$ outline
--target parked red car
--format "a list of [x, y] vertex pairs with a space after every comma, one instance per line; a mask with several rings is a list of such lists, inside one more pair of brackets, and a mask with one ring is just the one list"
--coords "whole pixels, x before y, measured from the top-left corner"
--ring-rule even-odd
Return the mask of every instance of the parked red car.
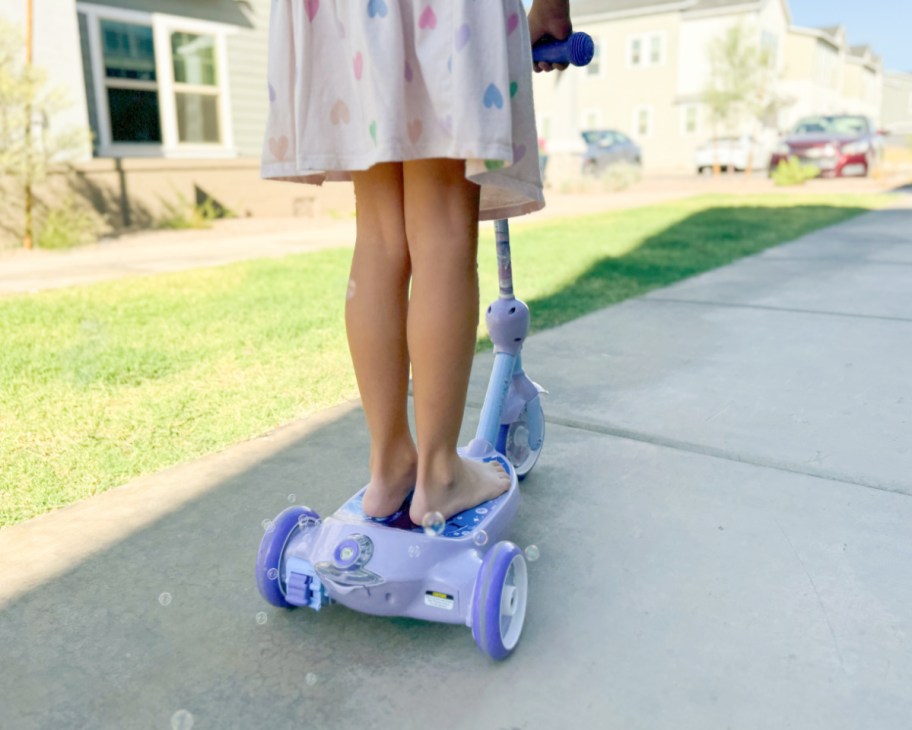
[[868, 117], [856, 115], [823, 115], [805, 118], [798, 122], [793, 131], [778, 144], [770, 158], [769, 173], [773, 172], [780, 162], [792, 156], [796, 157], [803, 163], [816, 166], [823, 177], [856, 176], [866, 176], [882, 157], [882, 139]]

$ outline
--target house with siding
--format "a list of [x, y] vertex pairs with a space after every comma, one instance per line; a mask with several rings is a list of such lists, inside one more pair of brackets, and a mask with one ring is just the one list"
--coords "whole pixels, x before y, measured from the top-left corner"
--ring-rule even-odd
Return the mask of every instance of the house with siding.
[[[268, 105], [266, 82], [267, 43], [270, 0], [34, 0], [34, 63], [46, 71], [51, 85], [67, 89], [70, 107], [49, 122], [55, 128], [89, 127], [92, 147], [83, 151], [78, 173], [95, 189], [112, 188], [115, 197], [153, 211], [165, 201], [210, 197], [238, 214], [291, 215], [308, 210], [309, 193], [301, 187], [261, 181], [257, 170]], [[25, 1], [0, 9], [7, 20], [24, 29]], [[346, 206], [348, 191], [340, 191], [340, 205]]]
[[711, 117], [700, 99], [710, 77], [707, 45], [725, 30], [741, 22], [755, 37], [756, 43], [770, 49], [777, 70], [784, 65], [783, 49], [790, 19], [786, 0], [651, 0], [645, 3], [632, 0], [579, 0], [572, 5], [575, 29], [592, 34], [598, 50], [593, 64], [582, 72], [535, 77], [536, 102], [544, 111], [538, 114], [539, 129], [550, 152], [559, 157], [581, 151], [580, 130], [607, 127], [629, 134], [642, 148], [644, 168], [655, 170], [691, 169], [696, 146], [712, 135]]
[[[751, 134], [769, 144], [804, 115], [824, 113], [858, 113], [879, 121], [883, 75], [880, 59], [866, 46], [848, 46], [844, 27], [804, 28], [792, 26], [788, 0], [578, 0], [572, 4], [575, 28], [592, 34], [598, 49], [594, 63], [583, 71], [536, 77], [534, 84], [540, 133], [553, 158], [565, 157], [565, 175], [579, 169], [577, 156], [582, 150], [580, 130], [611, 127], [629, 135], [640, 145], [646, 170], [691, 170], [697, 145], [716, 135]], [[776, 81], [772, 89], [779, 103], [777, 112], [762, 120], [744, 118], [733, 120], [725, 129], [715, 128], [702, 96], [710, 81], [709, 45], [736, 24], [746, 28], [757, 46], [769, 52]]]

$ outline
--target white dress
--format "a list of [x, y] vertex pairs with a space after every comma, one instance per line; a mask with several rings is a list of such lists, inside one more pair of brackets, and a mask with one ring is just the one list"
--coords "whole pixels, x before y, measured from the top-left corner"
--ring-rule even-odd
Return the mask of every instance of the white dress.
[[273, 0], [269, 36], [269, 114], [260, 170], [264, 178], [309, 183], [350, 179], [350, 170], [366, 170], [376, 163], [431, 158], [466, 159], [466, 177], [481, 186], [481, 219], [502, 218], [531, 212], [544, 206], [531, 84], [532, 65], [528, 28], [521, 0]]

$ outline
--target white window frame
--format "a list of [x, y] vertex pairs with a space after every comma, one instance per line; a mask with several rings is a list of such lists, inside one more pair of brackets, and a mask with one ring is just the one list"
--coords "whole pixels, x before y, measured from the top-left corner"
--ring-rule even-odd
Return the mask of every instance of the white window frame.
[[[152, 13], [78, 2], [76, 6], [78, 12], [86, 16], [98, 129], [97, 157], [223, 158], [236, 156], [228, 76], [227, 37], [238, 30], [232, 25], [160, 13]], [[143, 25], [152, 27], [162, 143], [132, 143], [114, 142], [112, 138], [100, 25], [102, 20], [108, 20]], [[174, 79], [170, 36], [173, 31], [213, 36], [216, 67], [220, 143], [188, 143], [179, 141]]]
[[[700, 134], [701, 120], [701, 109], [699, 104], [691, 103], [682, 105], [680, 115], [680, 130], [681, 136], [686, 138], [695, 137]], [[687, 112], [693, 108], [695, 115], [694, 131], [688, 131], [687, 126]]]
[[[654, 126], [654, 107], [650, 105], [640, 105], [633, 108], [633, 122], [631, 126], [633, 134], [631, 135], [635, 140], [648, 139], [653, 136]], [[647, 132], [641, 133], [639, 129], [639, 118], [641, 110], [647, 112]]]
[[[667, 58], [667, 31], [653, 31], [631, 35], [627, 37], [625, 64], [629, 68], [646, 68], [664, 66]], [[659, 59], [653, 63], [651, 57], [651, 48], [653, 39], [659, 39]], [[633, 46], [636, 41], [640, 41], [641, 49], [641, 58], [639, 63], [633, 63]]]

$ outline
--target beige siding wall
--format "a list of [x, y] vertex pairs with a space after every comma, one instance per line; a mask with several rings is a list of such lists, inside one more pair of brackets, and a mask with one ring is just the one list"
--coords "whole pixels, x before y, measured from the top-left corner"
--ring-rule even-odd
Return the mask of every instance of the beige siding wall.
[[[549, 152], [556, 155], [579, 153], [584, 149], [579, 134], [582, 129], [595, 125], [620, 130], [635, 139], [642, 147], [645, 167], [653, 169], [667, 168], [675, 165], [675, 145], [678, 121], [674, 102], [680, 21], [679, 14], [664, 13], [634, 18], [623, 18], [609, 21], [589, 22], [584, 18], [575, 20], [575, 28], [590, 33], [599, 45], [599, 72], [593, 75], [586, 69], [572, 69], [559, 74], [539, 74], [533, 79], [540, 133], [546, 137]], [[642, 109], [650, 117], [650, 128], [643, 134], [635, 126], [636, 113]], [[636, 38], [640, 39], [643, 64], [637, 67], [631, 63], [632, 44]], [[650, 61], [652, 37], [661, 38], [661, 58], [657, 64]]]
[[912, 74], [896, 73], [886, 73], [884, 82], [882, 103], [881, 124], [890, 132], [896, 134], [912, 134]]
[[267, 73], [267, 53], [270, 0], [249, 0], [249, 10], [247, 14], [252, 25], [228, 38], [228, 59], [230, 70], [230, 89], [234, 127], [235, 146], [240, 156], [259, 156], [268, 112]]

